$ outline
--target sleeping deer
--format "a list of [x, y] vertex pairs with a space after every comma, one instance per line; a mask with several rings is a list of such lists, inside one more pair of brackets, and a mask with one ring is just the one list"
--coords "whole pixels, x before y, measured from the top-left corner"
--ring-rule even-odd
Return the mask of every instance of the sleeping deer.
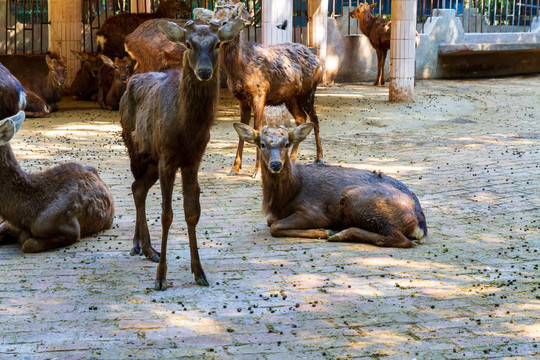
[[268, 215], [267, 220], [272, 237], [292, 237], [321, 238], [330, 241], [353, 241], [381, 246], [406, 248], [411, 247], [414, 241], [422, 242], [427, 233], [426, 221], [418, 199], [404, 184], [393, 178], [377, 172], [317, 164], [303, 165], [292, 163], [289, 158], [289, 148], [305, 139], [314, 126], [310, 123], [303, 124], [289, 132], [285, 127], [275, 128], [264, 127], [260, 132], [242, 123], [235, 123], [234, 126], [240, 138], [250, 143], [254, 143], [261, 151], [263, 198], [263, 208]]
[[25, 95], [22, 85], [0, 64], [0, 100], [2, 106], [0, 110], [0, 217], [5, 220], [0, 225], [0, 242], [7, 236], [12, 236], [18, 239], [24, 252], [39, 252], [71, 244], [77, 241], [83, 236], [110, 228], [114, 214], [113, 199], [108, 188], [98, 175], [94, 168], [73, 163], [64, 164], [38, 173], [28, 173], [22, 170], [16, 160], [9, 143], [24, 121], [25, 115], [24, 111]]

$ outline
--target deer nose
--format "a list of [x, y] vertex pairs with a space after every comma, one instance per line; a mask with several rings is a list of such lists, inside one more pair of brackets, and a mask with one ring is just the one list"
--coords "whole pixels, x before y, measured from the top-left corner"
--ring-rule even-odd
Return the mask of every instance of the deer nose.
[[128, 78], [125, 76], [121, 76], [121, 80], [125, 82], [125, 80]]
[[60, 85], [63, 85], [65, 82], [65, 80], [61, 80], [59, 81]]
[[279, 161], [275, 161], [270, 163], [270, 166], [273, 171], [280, 171], [282, 168], [282, 163]]
[[205, 69], [199, 69], [198, 72], [199, 77], [203, 80], [208, 80], [211, 78], [212, 74], [212, 69], [207, 68]]

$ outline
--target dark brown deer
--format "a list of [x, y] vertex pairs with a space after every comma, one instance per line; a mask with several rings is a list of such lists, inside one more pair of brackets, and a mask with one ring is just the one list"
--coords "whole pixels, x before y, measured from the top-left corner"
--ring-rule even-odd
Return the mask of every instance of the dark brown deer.
[[[364, 2], [351, 12], [350, 16], [357, 19], [359, 24], [360, 29], [364, 35], [368, 37], [370, 43], [375, 50], [377, 55], [377, 76], [374, 85], [376, 86], [385, 84], [384, 68], [388, 51], [390, 48], [391, 22], [389, 19], [379, 18], [372, 15], [371, 11], [378, 3], [369, 4]], [[418, 46], [419, 37], [417, 31], [416, 34], [415, 45]]]
[[128, 56], [121, 58], [117, 58], [113, 61], [108, 57], [104, 55], [101, 55], [102, 60], [104, 65], [99, 69], [98, 82], [98, 103], [101, 108], [111, 110], [118, 110], [120, 100], [126, 89], [127, 82], [132, 72], [132, 59]]
[[[234, 40], [222, 46], [220, 52], [220, 61], [228, 76], [227, 84], [229, 89], [240, 104], [241, 116], [242, 123], [249, 124], [252, 110], [254, 114], [254, 126], [256, 130], [260, 130], [262, 126], [264, 105], [285, 105], [293, 116], [297, 125], [305, 123], [308, 115], [313, 124], [316, 144], [316, 163], [322, 162], [323, 152], [319, 136], [319, 121], [314, 107], [315, 91], [322, 78], [322, 66], [320, 60], [306, 46], [295, 43], [285, 43], [277, 45], [263, 45], [252, 42], [244, 42], [241, 36], [237, 36]], [[241, 167], [244, 140], [240, 139], [238, 145], [235, 161], [229, 175], [237, 175]], [[294, 144], [291, 153], [291, 160], [295, 161], [299, 144]], [[257, 155], [254, 178], [260, 171], [259, 149]]]
[[[210, 135], [210, 129], [215, 119], [219, 85], [219, 47], [237, 36], [244, 26], [243, 22], [233, 20], [220, 27], [216, 21], [206, 25], [197, 25], [189, 21], [183, 29], [174, 23], [166, 21], [157, 22], [156, 26], [172, 41], [183, 44], [186, 48], [183, 59], [183, 70], [172, 69], [163, 73], [157, 72], [138, 74], [131, 77], [126, 91], [120, 102], [120, 113], [123, 137], [131, 160], [131, 169], [135, 179], [132, 188], [137, 213], [132, 255], [141, 254], [154, 261], [159, 261], [155, 283], [156, 290], [165, 290], [167, 269], [166, 254], [169, 229], [173, 220], [172, 203], [172, 194], [177, 168], [181, 169], [185, 219], [187, 223], [191, 257], [191, 269], [198, 284], [207, 286], [208, 282], [202, 268], [197, 247], [196, 228], [200, 215], [198, 169]], [[162, 197], [162, 231], [161, 254], [152, 248], [146, 219], [145, 204], [148, 191], [159, 177]]]
[[98, 93], [98, 70], [103, 63], [97, 52], [88, 52], [72, 51], [73, 55], [79, 60], [81, 61], [81, 67], [77, 72], [70, 88], [71, 93], [73, 100], [87, 100], [96, 101]]
[[139, 26], [147, 20], [161, 18], [174, 18], [178, 15], [191, 15], [191, 9], [183, 0], [161, 0], [158, 7], [154, 13], [142, 13], [138, 14], [130, 13], [126, 13], [110, 16], [103, 24], [97, 33], [96, 39], [98, 44], [98, 51], [111, 58], [117, 57], [121, 58], [125, 56], [124, 41], [126, 36], [132, 32]]
[[[35, 108], [40, 108], [43, 100], [49, 106], [51, 112], [57, 111], [61, 97], [62, 97], [66, 74], [66, 60], [55, 55], [46, 55], [0, 55], [0, 62], [20, 81], [27, 92], [32, 93], [36, 96], [28, 99], [28, 106]], [[32, 104], [30, 101], [36, 97], [43, 99], [37, 104]], [[29, 112], [28, 116], [33, 115]]]
[[310, 124], [303, 124], [290, 131], [283, 127], [277, 128], [269, 128], [265, 126], [261, 132], [255, 130], [245, 124], [235, 122], [234, 126], [241, 139], [254, 144], [261, 149], [262, 169], [263, 207], [268, 216], [267, 220], [272, 236], [279, 237], [299, 237], [328, 239], [328, 241], [352, 241], [390, 247], [412, 247], [412, 240], [421, 242], [428, 233], [424, 215], [417, 197], [400, 181], [377, 172], [317, 164], [305, 165], [291, 163], [288, 153], [289, 147], [304, 140], [314, 126]]
[[0, 217], [5, 221], [0, 224], [0, 241], [9, 236], [17, 238], [22, 247], [23, 252], [39, 252], [71, 244], [77, 241], [83, 236], [110, 228], [113, 221], [114, 212], [113, 199], [108, 188], [98, 175], [94, 168], [73, 163], [64, 164], [39, 173], [28, 173], [22, 170], [16, 160], [9, 143], [24, 121], [25, 116], [24, 111], [25, 94], [21, 84], [0, 64], [0, 213]]
[[[136, 68], [135, 73], [142, 73], [154, 71], [162, 71], [171, 68], [181, 68], [183, 55], [185, 48], [183, 45], [168, 41], [165, 35], [159, 31], [155, 25], [159, 19], [153, 19], [145, 22], [125, 38], [125, 48], [128, 53], [136, 62]], [[195, 24], [202, 24], [207, 23], [212, 19], [219, 21], [223, 21], [234, 18], [239, 17], [250, 23], [252, 22], [252, 18], [243, 6], [237, 6], [234, 0], [230, 0], [215, 7], [214, 11], [201, 8], [195, 8], [192, 13], [200, 19], [194, 20]], [[166, 19], [173, 22], [182, 27], [183, 27], [188, 20], [182, 19]]]

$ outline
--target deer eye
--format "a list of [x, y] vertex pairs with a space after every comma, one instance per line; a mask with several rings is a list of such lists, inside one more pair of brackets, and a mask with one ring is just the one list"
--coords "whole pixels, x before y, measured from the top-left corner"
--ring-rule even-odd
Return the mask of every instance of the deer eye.
[[265, 149], [266, 147], [267, 146], [263, 143], [261, 143], [261, 149]]
[[285, 145], [285, 146], [287, 149], [290, 145], [288, 141]]
[[192, 48], [191, 44], [188, 42], [185, 43], [186, 48], [191, 50]]
[[219, 49], [221, 44], [221, 42], [217, 42], [215, 45], [215, 49]]

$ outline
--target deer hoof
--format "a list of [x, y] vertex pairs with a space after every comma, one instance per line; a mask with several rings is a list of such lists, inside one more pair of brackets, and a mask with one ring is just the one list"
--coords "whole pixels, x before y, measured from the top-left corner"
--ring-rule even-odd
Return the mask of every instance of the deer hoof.
[[323, 164], [324, 163], [322, 159], [317, 159], [313, 162], [316, 164]]
[[233, 169], [228, 173], [228, 176], [234, 176], [238, 175], [238, 171]]
[[328, 242], [337, 242], [342, 241], [340, 237], [339, 238], [339, 234], [332, 234], [334, 235], [330, 235], [327, 239]]
[[201, 286], [209, 286], [209, 284], [204, 274], [202, 276], [196, 277], [196, 283]]
[[131, 249], [130, 254], [131, 256], [138, 255], [143, 255], [142, 248], [136, 246]]
[[159, 291], [163, 291], [167, 289], [167, 284], [165, 279], [157, 279], [155, 282], [155, 290]]

